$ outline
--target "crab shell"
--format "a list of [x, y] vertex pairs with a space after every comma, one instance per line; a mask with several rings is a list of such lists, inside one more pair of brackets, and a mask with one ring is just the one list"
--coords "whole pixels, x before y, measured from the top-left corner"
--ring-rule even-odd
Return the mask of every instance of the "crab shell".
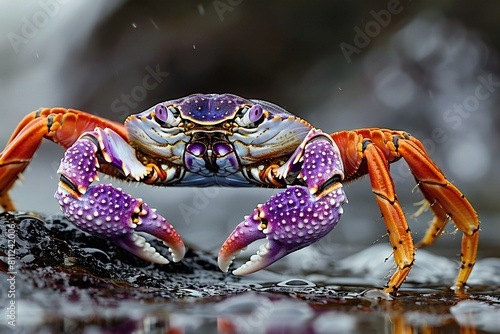
[[284, 181], [274, 182], [262, 177], [263, 172], [271, 166], [282, 166], [303, 140], [312, 127], [309, 123], [273, 104], [265, 101], [249, 100], [230, 94], [195, 94], [187, 97], [162, 103], [136, 115], [131, 115], [125, 122], [130, 139], [130, 144], [136, 151], [143, 164], [153, 163], [159, 167], [166, 177], [157, 179], [158, 184], [173, 184], [183, 186], [210, 186], [214, 185], [243, 187], [255, 185], [273, 187], [286, 185]]

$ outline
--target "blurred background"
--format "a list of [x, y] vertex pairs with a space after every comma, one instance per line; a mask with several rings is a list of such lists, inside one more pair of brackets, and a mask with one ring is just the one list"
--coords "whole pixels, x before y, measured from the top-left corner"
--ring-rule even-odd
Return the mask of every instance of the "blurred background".
[[[41, 107], [71, 107], [119, 121], [156, 103], [197, 92], [210, 93], [230, 92], [244, 97], [269, 100], [300, 116], [327, 132], [367, 127], [403, 129], [421, 139], [434, 160], [476, 207], [482, 223], [480, 257], [499, 256], [498, 197], [499, 132], [500, 72], [498, 64], [500, 43], [498, 2], [492, 1], [470, 2], [439, 1], [273, 1], [214, 0], [204, 1], [136, 1], [114, 0], [95, 2], [70, 0], [0, 1], [0, 146], [4, 147], [16, 125], [26, 114]], [[120, 185], [131, 193], [142, 198], [165, 216], [183, 236], [185, 241], [215, 253], [235, 225], [258, 204], [268, 199], [275, 190], [209, 188], [198, 191], [187, 188], [152, 189], [146, 186]], [[366, 178], [345, 188], [350, 202], [338, 227], [318, 245], [304, 252], [319, 252], [335, 259], [377, 242], [387, 243], [386, 230]], [[19, 210], [55, 214], [60, 211], [53, 196], [58, 180], [56, 171], [64, 150], [46, 141], [11, 194]], [[409, 217], [419, 207], [412, 205], [421, 199], [405, 163], [400, 161], [391, 167], [400, 199]], [[459, 254], [460, 235], [451, 225], [434, 250], [452, 256]], [[423, 235], [431, 216], [425, 214], [408, 220], [417, 240]]]

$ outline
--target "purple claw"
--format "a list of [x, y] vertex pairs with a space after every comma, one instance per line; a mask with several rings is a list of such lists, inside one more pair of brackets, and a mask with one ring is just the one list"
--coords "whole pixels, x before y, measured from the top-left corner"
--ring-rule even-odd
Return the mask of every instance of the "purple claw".
[[170, 262], [147, 242], [145, 238], [134, 232], [144, 232], [159, 238], [168, 247], [174, 261], [180, 261], [185, 253], [185, 247], [179, 235], [169, 223], [140, 199], [136, 199], [109, 184], [89, 187], [92, 182], [97, 179], [98, 156], [110, 165], [128, 177], [139, 178], [145, 174], [145, 167], [133, 158], [133, 151], [123, 139], [109, 129], [105, 130], [96, 129], [83, 135], [75, 144], [66, 151], [58, 172], [62, 175], [55, 197], [59, 202], [63, 213], [79, 228], [91, 234], [111, 241], [135, 255], [150, 262], [165, 264]]
[[219, 266], [223, 271], [227, 271], [234, 258], [247, 246], [256, 240], [266, 238], [267, 242], [261, 246], [255, 255], [247, 262], [232, 272], [237, 275], [245, 275], [264, 268], [288, 254], [316, 242], [332, 230], [338, 222], [343, 211], [342, 205], [347, 202], [341, 182], [343, 178], [343, 166], [340, 153], [334, 141], [327, 135], [318, 130], [312, 129], [304, 140], [287, 162], [278, 171], [278, 177], [285, 179], [290, 172], [300, 171], [299, 177], [305, 185], [290, 186], [284, 191], [275, 195], [263, 205], [259, 205], [256, 210], [241, 223], [236, 228], [227, 239], [220, 250], [218, 260]]
[[331, 231], [339, 220], [343, 211], [342, 206], [347, 200], [341, 184], [337, 183], [328, 194], [319, 199], [312, 195], [306, 186], [290, 186], [285, 191], [274, 196], [264, 204], [257, 207], [254, 212], [235, 228], [223, 245], [218, 255], [218, 264], [222, 271], [227, 271], [234, 258], [246, 247], [256, 240], [266, 238], [267, 242], [259, 247], [256, 255], [251, 256], [250, 260], [232, 272], [236, 275], [246, 275], [264, 268], [288, 254], [311, 244], [317, 241]]
[[101, 184], [89, 188], [80, 198], [76, 198], [72, 193], [60, 187], [55, 195], [59, 202], [63, 213], [79, 228], [93, 235], [111, 241], [135, 255], [150, 262], [166, 264], [170, 262], [147, 242], [145, 238], [134, 232], [146, 232], [162, 240], [168, 247], [174, 261], [177, 262], [183, 258], [185, 251], [184, 245], [180, 237], [171, 225], [140, 199], [136, 199], [118, 189], [114, 188], [110, 185]]

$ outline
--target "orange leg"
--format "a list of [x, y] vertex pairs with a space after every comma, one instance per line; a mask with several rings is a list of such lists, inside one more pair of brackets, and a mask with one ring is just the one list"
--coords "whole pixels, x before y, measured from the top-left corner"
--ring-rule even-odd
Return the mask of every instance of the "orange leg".
[[[479, 220], [476, 212], [465, 197], [453, 184], [449, 182], [441, 171], [430, 159], [424, 150], [420, 148], [421, 144], [414, 138], [411, 137], [408, 139], [399, 140], [399, 152], [407, 162], [413, 175], [414, 175], [419, 187], [427, 201], [431, 202], [431, 208], [435, 216], [435, 218], [421, 244], [431, 243], [438, 237], [449, 219], [453, 220], [454, 224], [463, 232], [462, 245], [461, 264], [457, 280], [455, 284], [457, 289], [463, 289], [475, 263], [477, 252], [479, 232]], [[428, 239], [427, 235], [435, 235]]]
[[[20, 173], [26, 168], [39, 145], [43, 137], [43, 132], [46, 127], [46, 120], [38, 118], [32, 121], [30, 125], [22, 131], [16, 131], [16, 139], [11, 139], [8, 145], [0, 155], [0, 203], [5, 210], [16, 210], [8, 194], [8, 190], [10, 189]], [[42, 135], [38, 135], [41, 131]]]
[[389, 171], [389, 161], [388, 157], [390, 150], [385, 145], [384, 134], [379, 130], [368, 130], [363, 130], [334, 133], [331, 137], [337, 142], [343, 158], [346, 181], [354, 180], [366, 174], [370, 175], [370, 180], [373, 192], [387, 228], [389, 239], [393, 249], [395, 263], [397, 267], [396, 271], [390, 279], [384, 291], [393, 293], [397, 291], [408, 275], [414, 262], [415, 248], [410, 230], [402, 208], [398, 201], [394, 184]]
[[387, 292], [395, 292], [403, 282], [408, 274], [414, 261], [414, 243], [404, 213], [399, 204], [394, 188], [394, 184], [390, 175], [388, 164], [395, 162], [402, 158], [407, 162], [425, 199], [430, 205], [434, 218], [426, 234], [417, 247], [423, 247], [433, 243], [441, 234], [449, 220], [453, 220], [456, 226], [464, 233], [462, 241], [462, 262], [456, 283], [457, 289], [462, 290], [473, 268], [477, 252], [479, 224], [477, 214], [465, 197], [454, 185], [447, 181], [444, 175], [428, 156], [422, 144], [416, 139], [404, 132], [380, 129], [362, 129], [349, 132], [345, 131], [332, 134], [332, 138], [337, 142], [344, 162], [346, 181], [354, 180], [363, 175], [369, 174], [372, 188], [389, 233], [389, 238], [394, 250], [394, 254], [397, 270], [388, 283]]
[[397, 199], [393, 181], [390, 175], [388, 164], [381, 150], [373, 144], [369, 143], [364, 151], [373, 192], [376, 196], [376, 200], [386, 224], [390, 241], [393, 249], [395, 262], [397, 266], [397, 270], [390, 279], [385, 290], [390, 293], [397, 291], [406, 278], [414, 262], [414, 255], [415, 251], [412, 236], [403, 211]]
[[431, 207], [432, 212], [433, 210], [434, 217], [429, 226], [424, 236], [416, 245], [417, 248], [421, 248], [426, 247], [433, 244], [441, 235], [444, 231], [447, 224], [451, 219], [440, 205], [436, 205], [436, 202], [432, 198], [432, 197], [423, 187], [419, 186], [419, 188], [425, 198], [420, 209], [410, 217], [415, 217], [419, 216], [421, 212], [425, 211], [427, 208]]
[[67, 148], [73, 144], [83, 132], [92, 130], [96, 127], [107, 127], [112, 129], [126, 139], [128, 138], [125, 127], [122, 124], [109, 121], [77, 110], [58, 108], [47, 108], [31, 113], [24, 118], [13, 133], [6, 147], [0, 154], [0, 204], [4, 210], [16, 210], [9, 196], [8, 192], [18, 177], [28, 165], [40, 144], [43, 137], [49, 139]]

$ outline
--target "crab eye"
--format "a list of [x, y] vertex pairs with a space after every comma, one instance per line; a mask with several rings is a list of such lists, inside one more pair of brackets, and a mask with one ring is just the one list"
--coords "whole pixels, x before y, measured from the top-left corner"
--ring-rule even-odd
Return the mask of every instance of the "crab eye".
[[262, 107], [259, 105], [253, 105], [253, 106], [249, 108], [248, 106], [243, 108], [242, 111], [244, 114], [242, 118], [241, 119], [241, 125], [245, 126], [254, 125], [261, 119], [264, 113]]
[[159, 123], [166, 123], [168, 119], [168, 113], [167, 108], [163, 105], [160, 104], [155, 107], [155, 120]]
[[154, 117], [156, 122], [161, 126], [166, 127], [175, 125], [175, 118], [173, 112], [177, 111], [174, 107], [170, 106], [167, 107], [162, 104], [160, 104], [155, 107], [154, 112]]

